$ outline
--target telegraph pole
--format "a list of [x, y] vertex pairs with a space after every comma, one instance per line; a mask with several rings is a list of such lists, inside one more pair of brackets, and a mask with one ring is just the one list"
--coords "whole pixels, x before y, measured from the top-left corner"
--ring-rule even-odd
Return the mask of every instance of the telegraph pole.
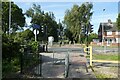
[[9, 34], [10, 36], [10, 32], [11, 22], [11, 0], [9, 2]]
[[48, 50], [47, 46], [48, 48], [48, 43], [47, 39], [48, 35], [47, 32], [47, 28], [48, 28], [46, 24], [45, 28], [46, 26], [46, 53]]
[[[104, 36], [104, 32], [103, 21], [102, 23], [102, 47], [103, 45]], [[105, 10], [106, 9], [103, 9], [103, 13]]]
[[61, 47], [61, 33], [60, 22], [60, 18], [59, 21], [59, 37], [58, 35], [59, 39], [59, 44]]

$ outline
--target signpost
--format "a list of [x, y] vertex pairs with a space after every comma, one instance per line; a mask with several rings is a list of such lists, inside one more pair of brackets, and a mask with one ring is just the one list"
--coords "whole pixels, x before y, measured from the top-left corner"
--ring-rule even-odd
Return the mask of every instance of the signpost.
[[35, 39], [36, 42], [37, 40], [37, 34], [39, 34], [39, 32], [36, 28], [34, 31]]
[[35, 41], [37, 41], [37, 34], [39, 34], [39, 32], [40, 31], [36, 30], [40, 28], [40, 26], [36, 24], [34, 24], [32, 25], [34, 29]]

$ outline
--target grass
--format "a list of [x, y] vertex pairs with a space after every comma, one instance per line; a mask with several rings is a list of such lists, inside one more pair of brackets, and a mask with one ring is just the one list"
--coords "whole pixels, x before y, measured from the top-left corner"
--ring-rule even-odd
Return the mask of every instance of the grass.
[[[109, 53], [111, 54], [93, 54], [93, 59], [96, 60], [111, 60], [118, 61], [119, 60], [120, 62], [120, 55], [116, 54]], [[87, 55], [86, 58], [89, 58], [91, 56]]]
[[[102, 80], [101, 79], [102, 77], [102, 79], [105, 78], [112, 78], [111, 75], [102, 74], [98, 73], [100, 74], [96, 73], [95, 74], [96, 78], [98, 78], [98, 80]], [[100, 78], [100, 79], [99, 79], [99, 78]]]
[[120, 57], [120, 55], [116, 54], [93, 54], [93, 59], [97, 59], [95, 60], [99, 59], [104, 60], [113, 60], [117, 61], [120, 60], [118, 57]]

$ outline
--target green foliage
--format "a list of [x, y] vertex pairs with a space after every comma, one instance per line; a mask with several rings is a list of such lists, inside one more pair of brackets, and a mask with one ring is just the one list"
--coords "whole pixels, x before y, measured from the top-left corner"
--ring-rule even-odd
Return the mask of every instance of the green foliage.
[[65, 29], [65, 34], [68, 39], [72, 41], [73, 41], [73, 37], [71, 37], [72, 34], [69, 29]]
[[81, 25], [88, 27], [88, 23], [90, 22], [91, 17], [93, 13], [92, 11], [91, 13], [91, 10], [93, 6], [91, 3], [85, 2], [87, 3], [83, 3], [80, 7], [79, 5], [75, 5], [70, 9], [72, 10], [67, 10], [65, 16], [64, 17], [64, 21], [67, 26], [67, 27], [71, 33], [72, 34], [71, 37], [72, 40], [72, 36], [73, 37], [75, 41], [79, 42], [81, 38], [80, 37], [81, 33], [80, 35], [81, 31]]
[[21, 47], [20, 48], [20, 43], [18, 42], [14, 42], [14, 39], [10, 36], [6, 34], [3, 34], [2, 37], [2, 51], [3, 55], [2, 53], [2, 59], [5, 59], [10, 60], [14, 57], [18, 55], [19, 55], [19, 50]]
[[[38, 47], [39, 43], [34, 41], [29, 41], [29, 40], [28, 38], [30, 37], [31, 32], [28, 30], [25, 31], [20, 33], [10, 34], [12, 35], [4, 34], [2, 36], [2, 42], [3, 40], [2, 45], [2, 66], [3, 76], [4, 78], [6, 74], [10, 74], [11, 72], [13, 73], [19, 70], [20, 70], [20, 56], [22, 52], [20, 51], [21, 47], [21, 45], [24, 45], [25, 44], [27, 48], [30, 47], [31, 47], [30, 51], [31, 49], [34, 55], [35, 52], [36, 54], [38, 50]], [[28, 55], [29, 60], [25, 61], [27, 62], [24, 61], [25, 65], [24, 63], [25, 66], [23, 67], [29, 67], [34, 64], [38, 61], [38, 57], [35, 56], [39, 56], [37, 54], [30, 57]], [[27, 42], [28, 41], [30, 42], [24, 43], [23, 41], [25, 38]], [[28, 34], [29, 32], [29, 36], [27, 39], [26, 37], [28, 36], [24, 34]], [[23, 36], [15, 36], [19, 34]], [[22, 38], [23, 40], [19, 40], [19, 38]], [[18, 37], [18, 39], [15, 39], [15, 37]], [[24, 59], [27, 58], [26, 56]]]
[[56, 21], [55, 20], [54, 14], [52, 12], [48, 12], [44, 13], [45, 12], [41, 10], [41, 6], [39, 5], [33, 4], [32, 8], [29, 8], [26, 12], [26, 14], [27, 16], [32, 18], [31, 23], [33, 24], [37, 24], [41, 26], [44, 26], [44, 29], [47, 25], [47, 30], [46, 28], [44, 33], [42, 33], [41, 29], [39, 29], [40, 33], [38, 36], [39, 37], [38, 40], [42, 40], [47, 38], [45, 37], [52, 36], [53, 36], [56, 42], [57, 41], [58, 41], [57, 31], [58, 25]]
[[28, 29], [22, 32], [17, 32], [14, 36], [14, 40], [15, 42], [19, 42], [23, 43], [25, 41], [29, 42], [30, 41], [34, 40], [34, 36], [33, 31], [32, 31]]
[[92, 42], [94, 38], [95, 39], [98, 38], [98, 35], [95, 33], [91, 33], [89, 36], [88, 43]]
[[32, 41], [27, 45], [31, 46], [32, 52], [37, 53], [38, 51], [39, 42], [35, 41]]
[[119, 12], [117, 20], [117, 25], [119, 31], [120, 29], [120, 14]]
[[40, 63], [38, 54], [27, 54], [29, 55], [24, 55], [24, 61], [23, 65], [24, 69], [29, 68], [29, 67], [34, 65], [39, 63], [37, 62], [39, 61]]
[[[11, 26], [12, 32], [14, 32], [18, 30], [20, 28], [17, 26], [23, 27], [25, 23], [25, 18], [23, 12], [22, 14], [22, 9], [17, 6], [17, 5], [12, 2], [11, 5]], [[2, 2], [2, 11], [3, 9], [2, 14], [2, 29], [4, 33], [8, 33], [9, 29], [9, 2]]]
[[[109, 80], [109, 78], [112, 78], [111, 75], [108, 75], [108, 74], [103, 74], [102, 72], [101, 74], [95, 74], [96, 78], [98, 78], [98, 80]], [[108, 79], [107, 79], [108, 78]]]
[[108, 60], [114, 60], [118, 61], [119, 58], [117, 57], [120, 57], [120, 55], [116, 54], [93, 54], [93, 59]]
[[21, 37], [25, 40], [32, 40], [30, 39], [34, 38], [34, 34], [33, 31], [32, 31], [28, 29], [26, 30], [21, 33]]
[[20, 62], [18, 57], [14, 58], [13, 58], [11, 62], [8, 61], [3, 59], [2, 62], [2, 75], [3, 73], [2, 77], [4, 77], [8, 74], [13, 73], [20, 70]]

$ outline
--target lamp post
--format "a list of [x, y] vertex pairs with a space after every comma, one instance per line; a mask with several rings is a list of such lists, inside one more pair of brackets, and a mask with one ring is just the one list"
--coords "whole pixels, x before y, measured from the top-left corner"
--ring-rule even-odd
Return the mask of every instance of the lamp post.
[[11, 20], [11, 0], [10, 0], [9, 5], [9, 34], [10, 36], [10, 32]]
[[46, 25], [46, 53], [48, 50], [47, 46], [48, 48], [48, 38], [47, 29], [48, 27]]
[[[103, 29], [104, 31], [103, 26], [103, 22], [102, 25], [102, 47], [103, 45], [104, 36], [104, 32]], [[103, 13], [105, 10], [106, 9], [103, 9]]]

